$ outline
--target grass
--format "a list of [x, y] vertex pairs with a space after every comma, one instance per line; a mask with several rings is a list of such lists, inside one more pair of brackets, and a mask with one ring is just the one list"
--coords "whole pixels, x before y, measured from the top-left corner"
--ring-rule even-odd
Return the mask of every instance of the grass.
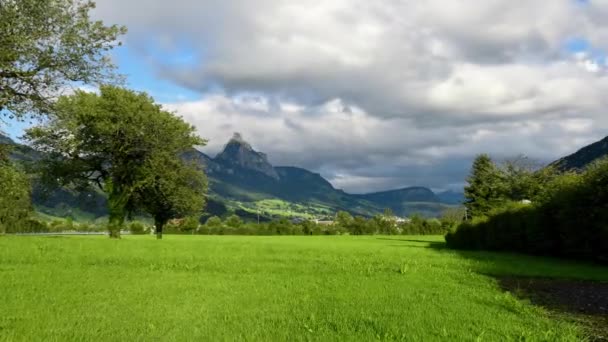
[[498, 253], [461, 253], [442, 249], [442, 237], [381, 237], [321, 236], [307, 237], [169, 236], [159, 242], [148, 236], [128, 236], [119, 241], [100, 237], [32, 237], [0, 236], [0, 341], [125, 340], [135, 341], [162, 340], [412, 340], [532, 340], [579, 340], [583, 337], [581, 328], [566, 321], [552, 320], [545, 311], [500, 290], [492, 275], [513, 275], [608, 280], [608, 268], [557, 260]]

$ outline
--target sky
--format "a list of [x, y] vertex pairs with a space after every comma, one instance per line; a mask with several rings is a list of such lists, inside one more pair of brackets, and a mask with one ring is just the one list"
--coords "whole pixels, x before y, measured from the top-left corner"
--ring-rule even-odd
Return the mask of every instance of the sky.
[[404, 0], [230, 0], [148, 0], [144, 1], [98, 0], [94, 16], [108, 24], [125, 24], [130, 32], [122, 38], [124, 44], [112, 56], [132, 88], [150, 93], [156, 100], [188, 121], [210, 142], [201, 150], [213, 156], [237, 131], [256, 149], [267, 153], [272, 164], [303, 167], [322, 174], [336, 187], [357, 193], [411, 186], [426, 186], [436, 189], [461, 189], [475, 154], [488, 153], [498, 160], [523, 154], [547, 163], [608, 135], [608, 60], [608, 0], [428, 0], [424, 1]]

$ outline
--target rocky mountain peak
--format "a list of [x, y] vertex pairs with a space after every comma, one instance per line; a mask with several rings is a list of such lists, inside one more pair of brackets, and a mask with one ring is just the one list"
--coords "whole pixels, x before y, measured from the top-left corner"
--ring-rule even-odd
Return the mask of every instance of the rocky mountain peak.
[[222, 152], [217, 155], [214, 159], [217, 162], [231, 166], [235, 166], [246, 169], [257, 171], [275, 179], [279, 179], [279, 175], [274, 168], [269, 162], [266, 154], [255, 151], [249, 143], [245, 141], [240, 133], [234, 133], [233, 136], [225, 146]]

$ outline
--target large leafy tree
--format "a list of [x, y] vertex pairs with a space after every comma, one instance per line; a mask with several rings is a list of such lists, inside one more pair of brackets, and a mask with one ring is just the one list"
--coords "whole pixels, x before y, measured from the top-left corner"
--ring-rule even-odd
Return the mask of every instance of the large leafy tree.
[[149, 181], [143, 186], [138, 188], [133, 199], [133, 205], [150, 214], [154, 220], [157, 238], [162, 240], [163, 228], [170, 219], [181, 217], [200, 217], [205, 204], [205, 197], [207, 189], [207, 180], [202, 170], [193, 163], [188, 163], [173, 155], [166, 155], [151, 161], [152, 170]]
[[53, 101], [61, 91], [74, 82], [89, 83], [100, 83], [116, 80], [115, 69], [107, 53], [118, 44], [117, 37], [126, 31], [124, 27], [116, 26], [106, 26], [100, 21], [92, 21], [88, 13], [96, 6], [90, 0], [0, 0], [0, 112], [6, 115], [21, 117], [26, 114], [46, 113]]
[[489, 156], [485, 154], [480, 154], [474, 161], [470, 175], [467, 179], [468, 184], [465, 188], [465, 206], [470, 217], [478, 217], [486, 215], [489, 211], [497, 206], [505, 200], [506, 187], [504, 174], [500, 168], [495, 164]]
[[530, 200], [535, 201], [547, 183], [558, 176], [558, 172], [551, 166], [543, 167], [541, 163], [530, 159], [524, 155], [506, 160], [503, 164], [501, 168], [505, 181], [505, 195], [509, 200], [514, 201]]
[[[136, 199], [142, 197], [137, 194], [159, 195], [182, 188], [177, 178], [186, 176], [185, 172], [175, 170], [170, 172], [181, 154], [195, 145], [204, 145], [205, 141], [196, 135], [194, 127], [155, 103], [148, 95], [113, 86], [101, 86], [99, 94], [77, 91], [74, 95], [59, 97], [55, 109], [45, 124], [28, 130], [26, 138], [35, 148], [45, 154], [39, 165], [43, 183], [54, 186], [74, 185], [78, 188], [86, 188], [94, 184], [108, 195], [109, 229], [111, 237], [118, 237], [126, 217], [144, 205]], [[151, 189], [160, 188], [158, 192]]]

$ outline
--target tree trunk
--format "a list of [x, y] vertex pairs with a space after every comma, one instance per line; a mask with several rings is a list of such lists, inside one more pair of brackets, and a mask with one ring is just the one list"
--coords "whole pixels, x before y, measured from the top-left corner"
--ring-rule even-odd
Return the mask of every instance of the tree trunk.
[[123, 227], [126, 214], [126, 196], [121, 193], [112, 191], [108, 196], [109, 216], [109, 220], [108, 229], [110, 238], [115, 238], [120, 239], [121, 235], [121, 230]]
[[162, 239], [162, 235], [164, 223], [162, 220], [155, 219], [155, 231], [157, 239]]

